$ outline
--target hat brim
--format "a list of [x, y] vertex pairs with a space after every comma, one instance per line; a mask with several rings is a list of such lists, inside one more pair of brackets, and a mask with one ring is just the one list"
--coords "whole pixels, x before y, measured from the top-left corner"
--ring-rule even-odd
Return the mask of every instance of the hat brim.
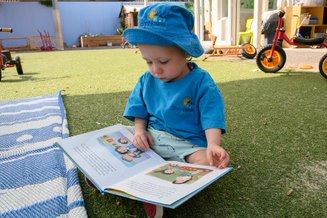
[[194, 57], [198, 57], [202, 55], [204, 52], [204, 50], [197, 37], [195, 34], [191, 34], [190, 37], [186, 38], [185, 37], [181, 38], [176, 36], [174, 37], [169, 36], [169, 38], [162, 35], [156, 34], [149, 30], [140, 28], [129, 28], [124, 31], [123, 35], [129, 43], [137, 45], [138, 44], [145, 44], [165, 46], [178, 46], [190, 55]]

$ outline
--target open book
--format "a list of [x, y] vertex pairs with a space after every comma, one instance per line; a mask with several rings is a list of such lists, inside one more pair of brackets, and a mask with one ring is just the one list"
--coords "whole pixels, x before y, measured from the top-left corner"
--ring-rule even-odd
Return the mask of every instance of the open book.
[[101, 192], [109, 193], [159, 205], [170, 208], [175, 208], [193, 196], [207, 186], [233, 169], [231, 168], [219, 169], [215, 167], [178, 162], [166, 161], [163, 159], [152, 150], [142, 151], [136, 148], [132, 143], [132, 134], [127, 128], [119, 124], [117, 125], [75, 136], [60, 140], [58, 144], [77, 166], [92, 182]]

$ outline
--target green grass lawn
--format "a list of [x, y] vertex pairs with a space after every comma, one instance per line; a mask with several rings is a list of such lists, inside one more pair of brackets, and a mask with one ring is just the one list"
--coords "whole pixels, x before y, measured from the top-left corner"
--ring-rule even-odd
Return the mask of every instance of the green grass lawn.
[[[223, 145], [231, 153], [231, 164], [235, 169], [181, 206], [174, 210], [169, 209], [165, 210], [165, 217], [279, 217], [327, 217], [327, 103], [327, 81], [319, 73], [305, 72], [290, 72], [285, 69], [275, 74], [266, 74], [257, 70], [255, 63], [251, 61], [225, 61], [220, 58], [210, 58], [204, 62], [199, 59], [194, 59], [198, 64], [209, 71], [220, 87], [225, 97], [227, 115], [228, 131], [223, 138]], [[1, 91], [0, 101], [51, 94], [63, 89], [64, 99], [71, 136], [118, 123], [131, 125], [122, 115], [128, 97], [139, 77], [147, 68], [145, 63], [140, 59], [140, 54], [128, 49], [100, 49], [98, 50], [81, 50], [54, 52], [41, 52], [12, 54], [13, 58], [19, 54], [23, 62], [24, 75], [18, 76], [14, 68], [9, 68], [3, 71], [3, 78], [0, 84]], [[88, 187], [82, 182], [82, 188], [89, 217], [146, 217], [141, 203], [112, 195], [102, 195]]]

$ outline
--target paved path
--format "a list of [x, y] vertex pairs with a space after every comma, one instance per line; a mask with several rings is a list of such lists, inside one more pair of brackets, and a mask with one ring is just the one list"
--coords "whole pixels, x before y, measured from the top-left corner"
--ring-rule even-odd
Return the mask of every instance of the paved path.
[[[291, 68], [295, 70], [300, 70], [313, 71], [318, 72], [319, 70], [319, 62], [323, 55], [327, 53], [327, 48], [285, 48], [286, 56], [286, 62], [284, 68]], [[254, 59], [246, 59], [242, 57], [234, 56], [222, 56], [218, 57], [208, 57], [211, 58], [216, 58], [224, 60], [234, 61], [238, 61], [242, 60], [243, 61], [254, 62], [256, 61], [255, 57]]]
[[327, 53], [327, 48], [312, 49], [310, 48], [287, 48], [285, 50], [287, 57], [285, 67], [291, 67], [291, 68], [295, 67], [300, 67], [304, 65], [310, 65], [313, 67], [312, 71], [319, 71], [319, 62], [323, 55]]

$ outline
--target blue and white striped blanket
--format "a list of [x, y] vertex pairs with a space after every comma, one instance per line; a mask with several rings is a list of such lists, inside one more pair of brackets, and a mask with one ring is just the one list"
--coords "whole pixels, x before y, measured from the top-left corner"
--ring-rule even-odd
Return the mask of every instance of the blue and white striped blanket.
[[60, 92], [52, 95], [16, 100], [4, 102], [0, 102], [0, 217], [87, 217], [76, 168], [73, 164], [54, 143], [59, 139], [69, 136], [68, 127], [64, 106]]

